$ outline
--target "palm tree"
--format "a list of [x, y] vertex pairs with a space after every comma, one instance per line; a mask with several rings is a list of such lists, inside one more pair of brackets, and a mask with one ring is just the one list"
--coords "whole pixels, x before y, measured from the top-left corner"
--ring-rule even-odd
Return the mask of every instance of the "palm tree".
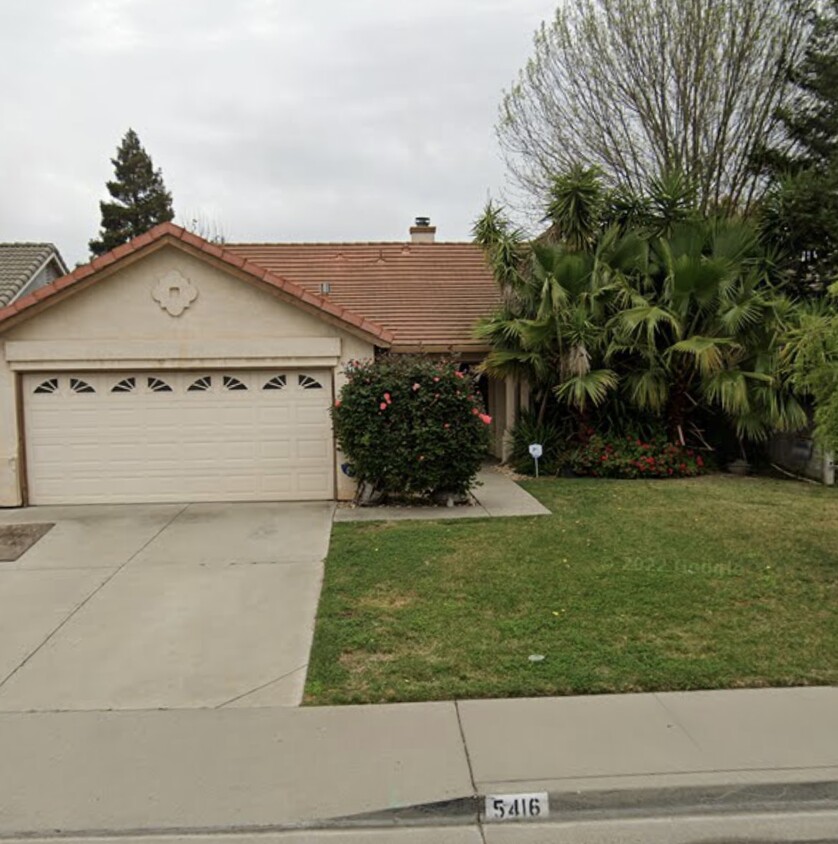
[[700, 407], [723, 413], [731, 420], [740, 438], [762, 440], [774, 429], [794, 429], [805, 423], [805, 414], [779, 370], [779, 341], [795, 306], [771, 285], [755, 231], [747, 223], [729, 219], [691, 220], [675, 226], [670, 237], [650, 240], [647, 271], [628, 274], [622, 298], [629, 305], [615, 308], [609, 324], [611, 337], [606, 357], [621, 375], [621, 386], [635, 405], [665, 415], [672, 436], [683, 442], [685, 426], [692, 411]]
[[606, 342], [606, 303], [594, 285], [596, 258], [586, 251], [573, 252], [559, 246], [536, 242], [525, 244], [520, 233], [512, 228], [499, 209], [490, 205], [475, 227], [475, 234], [486, 250], [503, 295], [503, 303], [496, 313], [478, 323], [475, 336], [490, 343], [491, 349], [483, 365], [484, 371], [496, 377], [521, 377], [528, 381], [540, 396], [538, 420], [542, 422], [550, 393], [582, 414], [592, 405], [600, 405], [617, 383], [615, 374], [605, 367], [595, 367], [592, 362], [601, 361]]
[[[583, 419], [591, 408], [619, 399], [665, 420], [672, 439], [682, 441], [697, 409], [724, 414], [732, 423], [741, 439], [764, 439], [773, 428], [794, 429], [805, 423], [805, 415], [779, 368], [779, 340], [795, 310], [793, 304], [773, 287], [756, 232], [746, 223], [730, 219], [708, 220], [678, 211], [661, 225], [628, 228], [614, 224], [591, 240], [590, 227], [567, 220], [554, 228], [555, 234], [570, 233], [568, 238], [552, 244], [546, 237], [528, 244], [497, 207], [490, 206], [474, 229], [488, 254], [503, 294], [503, 307], [477, 327], [477, 336], [492, 345], [483, 368], [492, 375], [525, 377], [540, 395], [539, 421], [542, 421], [550, 393]], [[595, 191], [576, 192], [575, 207], [586, 221], [593, 217], [583, 206], [584, 196], [600, 201]]]

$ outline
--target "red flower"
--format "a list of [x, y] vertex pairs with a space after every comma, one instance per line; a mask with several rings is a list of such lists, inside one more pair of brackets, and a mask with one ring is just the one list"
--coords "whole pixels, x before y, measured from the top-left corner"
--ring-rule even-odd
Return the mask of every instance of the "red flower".
[[380, 410], [386, 410], [388, 406], [386, 402], [381, 402], [379, 406]]
[[384, 399], [389, 405], [391, 402], [391, 395], [389, 392], [385, 392], [384, 395]]
[[492, 421], [492, 417], [487, 414], [480, 413], [479, 416], [480, 420], [485, 424], [489, 425]]
[[703, 458], [699, 455], [696, 459], [696, 463], [698, 467], [703, 467], [704, 463]]

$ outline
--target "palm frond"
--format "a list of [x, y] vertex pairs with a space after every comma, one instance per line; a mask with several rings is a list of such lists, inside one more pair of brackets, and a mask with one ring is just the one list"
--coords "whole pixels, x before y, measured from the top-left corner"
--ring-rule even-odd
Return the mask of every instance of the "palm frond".
[[617, 316], [617, 325], [632, 335], [636, 334], [640, 331], [645, 330], [646, 338], [650, 344], [654, 344], [656, 335], [660, 333], [664, 326], [668, 326], [675, 338], [681, 336], [681, 325], [677, 318], [670, 312], [662, 307], [644, 303], [622, 311]]
[[649, 369], [633, 372], [626, 377], [625, 386], [628, 397], [635, 406], [655, 412], [659, 412], [664, 409], [669, 398], [670, 391], [669, 386], [669, 380], [665, 371], [659, 369], [649, 368]]
[[735, 343], [731, 338], [713, 337], [706, 337], [695, 335], [675, 343], [670, 348], [669, 353], [680, 353], [690, 356], [696, 364], [702, 376], [707, 376], [720, 371], [725, 362], [725, 351], [736, 347]]
[[736, 418], [745, 417], [751, 410], [750, 398], [747, 379], [742, 371], [734, 370], [721, 370], [715, 372], [702, 382], [703, 393], [710, 402], [719, 406], [727, 413]]
[[554, 391], [558, 399], [573, 407], [583, 410], [590, 404], [598, 406], [604, 402], [609, 392], [617, 387], [618, 380], [615, 372], [607, 369], [589, 370], [584, 374], [570, 377], [557, 386]]

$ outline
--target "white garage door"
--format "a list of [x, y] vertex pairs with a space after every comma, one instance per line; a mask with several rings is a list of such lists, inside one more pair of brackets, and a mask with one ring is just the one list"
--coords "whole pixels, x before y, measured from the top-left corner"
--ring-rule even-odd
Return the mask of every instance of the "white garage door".
[[333, 497], [333, 448], [329, 410], [332, 394], [331, 371], [262, 371], [51, 373], [24, 376], [23, 387], [28, 489], [30, 504], [127, 502], [294, 500], [328, 499]]

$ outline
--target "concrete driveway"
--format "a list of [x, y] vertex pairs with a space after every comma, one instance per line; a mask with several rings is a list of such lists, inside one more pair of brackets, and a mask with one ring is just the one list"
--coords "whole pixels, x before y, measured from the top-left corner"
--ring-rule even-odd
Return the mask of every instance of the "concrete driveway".
[[0, 711], [28, 711], [248, 707], [298, 704], [301, 700], [334, 504], [310, 503], [147, 505], [45, 507], [0, 511], [0, 524], [54, 522], [56, 526], [15, 562], [0, 562]]

